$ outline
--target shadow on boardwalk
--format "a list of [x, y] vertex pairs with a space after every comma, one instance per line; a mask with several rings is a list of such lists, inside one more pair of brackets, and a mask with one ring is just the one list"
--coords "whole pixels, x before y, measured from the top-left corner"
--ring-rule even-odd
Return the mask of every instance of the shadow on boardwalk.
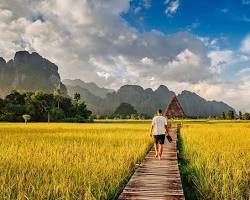
[[121, 194], [118, 199], [121, 200], [145, 200], [149, 199], [158, 200], [183, 200], [185, 199], [182, 187], [182, 184], [179, 171], [177, 155], [177, 146], [176, 142], [177, 138], [177, 128], [173, 128], [169, 131], [173, 139], [172, 143], [165, 142], [164, 146], [164, 150], [162, 160], [158, 160], [154, 158], [154, 152], [153, 147], [147, 155], [144, 160], [137, 169], [131, 178]]

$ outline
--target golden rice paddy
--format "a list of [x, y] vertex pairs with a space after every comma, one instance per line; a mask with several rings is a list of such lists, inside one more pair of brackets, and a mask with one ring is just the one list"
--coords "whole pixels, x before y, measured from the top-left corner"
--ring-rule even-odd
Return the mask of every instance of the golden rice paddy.
[[[227, 200], [235, 199], [236, 200], [246, 200], [250, 199], [250, 123], [218, 122], [210, 122], [188, 123], [187, 121], [181, 131], [181, 137], [182, 153], [186, 162], [185, 166], [182, 166], [182, 171], [185, 177], [182, 178], [194, 185], [194, 188], [197, 194], [196, 198], [200, 199]], [[186, 196], [192, 199], [192, 194], [188, 191], [186, 191]]]
[[[141, 161], [151, 146], [153, 141], [149, 138], [149, 122], [128, 122], [121, 121], [117, 123], [72, 124], [68, 123], [38, 123], [34, 124], [0, 123], [0, 199], [7, 200], [58, 199], [62, 200], [81, 199], [85, 200], [106, 199], [115, 199], [133, 172], [135, 165]], [[219, 121], [185, 121], [180, 133], [179, 148], [181, 148], [181, 173], [187, 199], [201, 199], [224, 200], [229, 199], [246, 200], [250, 199], [250, 124]]]
[[99, 123], [93, 124], [68, 124], [64, 123], [50, 124], [43, 123], [39, 124], [22, 124], [0, 123], [0, 199], [30, 200], [47, 199], [84, 199], [88, 200], [97, 199], [111, 199], [115, 198], [133, 171], [135, 165], [143, 159], [145, 154], [150, 147], [152, 142], [148, 135], [148, 124], [127, 123], [103, 124]]

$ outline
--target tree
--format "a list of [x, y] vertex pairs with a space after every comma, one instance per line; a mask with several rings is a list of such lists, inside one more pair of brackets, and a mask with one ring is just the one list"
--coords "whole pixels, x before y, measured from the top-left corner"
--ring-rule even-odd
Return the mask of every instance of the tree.
[[126, 116], [131, 116], [132, 114], [137, 115], [137, 112], [133, 106], [128, 103], [121, 103], [117, 108], [113, 114], [115, 116], [120, 116], [122, 118], [126, 118]]
[[1, 110], [2, 115], [1, 119], [5, 121], [22, 121], [22, 115], [25, 114], [26, 109], [25, 104], [25, 94], [20, 94], [18, 91], [14, 90], [8, 95], [7, 95], [2, 103]]
[[[16, 91], [12, 91], [9, 95], [7, 95], [5, 99], [0, 99], [0, 121], [8, 121], [12, 122], [17, 121], [21, 121], [25, 120], [26, 124], [29, 119], [27, 112], [32, 120], [33, 121], [37, 121], [42, 122], [46, 121], [50, 122], [50, 120], [57, 121], [79, 121], [83, 122], [87, 120], [91, 120], [90, 116], [91, 116], [92, 112], [88, 110], [84, 102], [78, 103], [73, 103], [72, 99], [64, 96], [60, 96], [60, 108], [58, 108], [58, 97], [53, 94], [48, 94], [41, 91], [20, 93]], [[79, 99], [79, 96], [76, 98]]]
[[239, 111], [239, 118], [241, 121], [242, 117], [242, 113], [243, 112]]
[[222, 119], [226, 119], [226, 116], [224, 111], [222, 114]]
[[59, 110], [60, 106], [60, 102], [62, 98], [61, 94], [61, 90], [58, 88], [56, 88], [53, 93], [54, 97], [57, 102], [57, 107]]
[[51, 116], [51, 120], [54, 121], [59, 121], [63, 119], [64, 117], [64, 111], [60, 108], [58, 109], [57, 107], [53, 107], [50, 112]]
[[229, 110], [227, 114], [227, 119], [231, 120], [234, 119], [234, 111], [233, 110]]
[[10, 94], [5, 97], [5, 101], [9, 103], [14, 104], [24, 105], [25, 103], [25, 96], [27, 95], [23, 94], [20, 94], [18, 91], [14, 90], [10, 93]]
[[137, 115], [135, 114], [131, 114], [130, 119], [135, 120], [137, 119]]
[[37, 91], [33, 96], [32, 94], [32, 100], [36, 107], [36, 112], [39, 112], [36, 114], [40, 115], [41, 121], [46, 121], [43, 119], [47, 118], [47, 121], [50, 122], [50, 114], [51, 110], [54, 106], [55, 103], [53, 94], [47, 94], [41, 91]]
[[29, 121], [31, 118], [31, 116], [27, 114], [26, 114], [22, 115], [22, 116], [25, 122], [26, 125], [28, 120]]
[[250, 114], [246, 112], [246, 113], [243, 114], [243, 119], [245, 120], [249, 120], [250, 118]]
[[0, 115], [3, 114], [2, 110], [4, 107], [4, 100], [0, 98]]
[[77, 116], [76, 115], [76, 111], [75, 111], [76, 109], [74, 104], [73, 104], [71, 99], [66, 97], [64, 97], [62, 96], [60, 103], [60, 107], [64, 112], [64, 114], [66, 118], [71, 117]]
[[81, 98], [81, 97], [80, 93], [75, 93], [74, 95], [74, 99], [77, 104], [78, 104]]
[[76, 108], [76, 116], [77, 116], [87, 119], [91, 116], [92, 112], [88, 110], [87, 109], [86, 104], [83, 102], [79, 104]]

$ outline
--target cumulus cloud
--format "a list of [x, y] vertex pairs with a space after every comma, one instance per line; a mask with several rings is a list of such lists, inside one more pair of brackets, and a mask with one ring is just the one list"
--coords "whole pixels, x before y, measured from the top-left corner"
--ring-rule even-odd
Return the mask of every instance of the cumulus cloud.
[[210, 68], [212, 72], [217, 73], [221, 73], [223, 71], [224, 67], [228, 65], [233, 63], [234, 61], [234, 52], [231, 50], [216, 50], [208, 53], [208, 57], [211, 58], [211, 64], [212, 64]]
[[250, 56], [246, 55], [240, 55], [240, 60], [244, 62], [249, 61], [250, 61]]
[[165, 65], [163, 65], [162, 72], [162, 74], [159, 70], [160, 78], [161, 76], [163, 80], [165, 76], [166, 77], [169, 77], [168, 80], [176, 81], [181, 82], [186, 82], [193, 83], [198, 82], [201, 80], [207, 79], [211, 77], [211, 74], [208, 67], [209, 65], [209, 63], [204, 62], [201, 57], [197, 54], [188, 49], [185, 49], [177, 55], [174, 59], [170, 61]]
[[240, 50], [244, 53], [250, 54], [250, 35], [247, 35], [243, 41], [242, 42]]
[[[144, 80], [159, 76], [157, 79], [163, 80], [167, 79], [191, 82], [196, 82], [200, 79], [212, 77], [209, 71], [210, 60], [207, 56], [207, 50], [203, 43], [190, 33], [182, 32], [167, 36], [160, 32], [154, 30], [149, 32], [141, 33], [129, 25], [121, 16], [121, 14], [127, 12], [129, 8], [129, 1], [119, 0], [109, 0], [105, 1], [99, 0], [76, 0], [73, 5], [71, 0], [60, 1], [56, 0], [47, 1], [43, 0], [37, 0], [33, 1], [25, 0], [21, 2], [18, 0], [9, 1], [3, 0], [0, 7], [0, 15], [2, 18], [0, 24], [1, 35], [0, 40], [1, 45], [0, 50], [1, 55], [6, 58], [12, 58], [16, 51], [25, 49], [31, 51], [36, 51], [45, 57], [56, 63], [63, 78], [80, 78], [86, 81], [93, 81], [111, 87], [118, 87], [126, 82], [133, 83], [143, 84]], [[151, 1], [144, 1], [144, 3], [149, 5]], [[185, 73], [179, 73], [180, 70]]]
[[167, 7], [165, 11], [166, 15], [171, 16], [176, 13], [180, 5], [180, 4], [179, 0], [166, 0], [165, 3], [166, 5], [167, 3]]
[[141, 62], [146, 65], [153, 65], [153, 61], [154, 63], [153, 59], [147, 58], [149, 57], [145, 57], [141, 59]]

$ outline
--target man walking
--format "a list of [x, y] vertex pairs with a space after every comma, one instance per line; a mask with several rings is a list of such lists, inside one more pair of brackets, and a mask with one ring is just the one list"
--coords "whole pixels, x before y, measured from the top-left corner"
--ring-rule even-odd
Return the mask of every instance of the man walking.
[[165, 139], [165, 134], [167, 131], [167, 121], [166, 117], [163, 116], [162, 111], [160, 108], [157, 112], [157, 115], [153, 118], [151, 127], [150, 131], [150, 135], [152, 138], [152, 133], [154, 129], [154, 131], [153, 136], [154, 134], [154, 142], [155, 154], [155, 158], [159, 157], [158, 158], [160, 161], [162, 154], [163, 150], [163, 146]]

